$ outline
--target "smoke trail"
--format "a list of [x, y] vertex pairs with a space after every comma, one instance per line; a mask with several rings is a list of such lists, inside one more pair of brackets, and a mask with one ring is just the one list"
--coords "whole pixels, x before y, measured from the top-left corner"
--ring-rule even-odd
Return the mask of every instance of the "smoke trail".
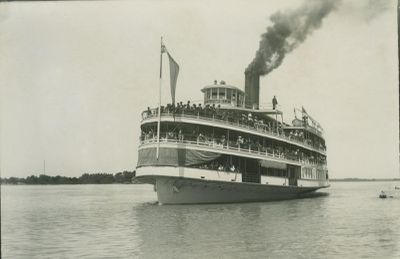
[[249, 65], [246, 70], [246, 73], [251, 73], [259, 75], [266, 75], [281, 64], [286, 54], [290, 52], [305, 40], [308, 35], [321, 26], [323, 20], [336, 6], [339, 0], [307, 0], [301, 7], [295, 10], [280, 11], [272, 15], [270, 19], [273, 24], [267, 28], [267, 30], [261, 37], [260, 46], [253, 61]]

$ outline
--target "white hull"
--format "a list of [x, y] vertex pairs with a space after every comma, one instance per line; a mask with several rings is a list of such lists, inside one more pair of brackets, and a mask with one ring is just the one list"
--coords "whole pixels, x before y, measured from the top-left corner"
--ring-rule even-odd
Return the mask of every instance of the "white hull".
[[247, 202], [270, 201], [290, 199], [300, 198], [305, 194], [314, 191], [322, 187], [308, 187], [288, 186], [266, 185], [251, 183], [228, 182], [211, 180], [206, 180], [169, 176], [139, 176], [134, 179], [138, 182], [146, 182], [155, 184], [155, 188], [157, 195], [159, 204], [191, 204], [214, 203], [232, 203]]

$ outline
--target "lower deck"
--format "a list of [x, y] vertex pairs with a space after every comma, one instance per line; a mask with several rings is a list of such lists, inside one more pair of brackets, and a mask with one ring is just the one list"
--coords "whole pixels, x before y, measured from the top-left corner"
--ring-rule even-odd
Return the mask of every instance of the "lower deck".
[[329, 186], [329, 180], [325, 178], [315, 178], [317, 179], [302, 178], [302, 173], [291, 172], [290, 168], [288, 169], [287, 174], [278, 176], [265, 175], [260, 172], [239, 172], [238, 170], [232, 171], [216, 170], [179, 166], [143, 166], [136, 169], [136, 179], [140, 182], [155, 184], [154, 180], [156, 176], [171, 177], [175, 177], [193, 179], [213, 181], [237, 183], [251, 183], [263, 185], [282, 186], [305, 187], [316, 187], [320, 188]]

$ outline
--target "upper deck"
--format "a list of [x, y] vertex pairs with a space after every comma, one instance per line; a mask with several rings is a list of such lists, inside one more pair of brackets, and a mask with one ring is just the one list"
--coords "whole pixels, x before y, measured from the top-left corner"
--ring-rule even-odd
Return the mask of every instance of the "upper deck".
[[[326, 148], [322, 140], [319, 144], [310, 141], [309, 139], [291, 134], [291, 129], [293, 132], [301, 128], [287, 126], [269, 117], [271, 114], [280, 115], [279, 111], [272, 113], [254, 113], [261, 117], [258, 117], [252, 113], [251, 113], [245, 117], [239, 112], [249, 112], [248, 110], [244, 109], [227, 110], [221, 109], [214, 111], [178, 109], [178, 111], [172, 112], [169, 109], [163, 108], [161, 112], [161, 121], [166, 122], [171, 122], [188, 123], [192, 124], [223, 128], [268, 138], [295, 145], [308, 150], [318, 152], [319, 154], [326, 155]], [[142, 120], [141, 124], [153, 123], [157, 123], [158, 113], [157, 109], [150, 109], [142, 113]], [[261, 114], [265, 115], [266, 117], [262, 119]]]
[[[305, 112], [304, 108], [301, 109], [302, 119], [295, 118], [291, 124], [284, 123], [283, 118], [283, 113], [278, 108], [278, 106], [270, 107], [246, 107], [246, 93], [233, 85], [229, 85], [222, 81], [218, 83], [214, 80], [214, 84], [205, 86], [201, 91], [204, 93], [204, 104], [191, 104], [189, 100], [186, 104], [179, 102], [174, 106], [170, 104], [161, 107], [161, 113], [160, 120], [163, 122], [175, 122], [214, 127], [241, 132], [251, 135], [263, 137], [270, 139], [297, 146], [307, 150], [316, 152], [322, 155], [326, 155], [326, 150], [325, 141], [323, 137], [323, 131], [319, 124]], [[157, 122], [158, 112], [158, 108], [149, 108], [142, 113], [142, 125]]]

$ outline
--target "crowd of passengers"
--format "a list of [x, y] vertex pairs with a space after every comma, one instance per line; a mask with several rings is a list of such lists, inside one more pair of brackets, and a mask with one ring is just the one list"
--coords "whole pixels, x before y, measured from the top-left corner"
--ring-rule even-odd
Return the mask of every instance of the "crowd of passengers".
[[208, 169], [221, 171], [234, 172], [239, 172], [239, 168], [234, 165], [235, 164], [216, 162], [218, 161], [210, 161], [212, 162], [202, 164], [195, 167], [202, 169]]
[[[273, 156], [293, 160], [300, 160], [309, 163], [325, 164], [326, 162], [325, 157], [321, 155], [311, 155], [304, 152], [297, 148], [297, 149], [290, 148], [282, 145], [263, 145], [258, 138], [245, 137], [240, 135], [233, 138], [231, 137], [228, 142], [226, 135], [217, 136], [204, 133], [198, 133], [194, 130], [191, 134], [183, 134], [182, 130], [177, 131], [161, 132], [160, 137], [161, 142], [166, 141], [174, 141], [178, 142], [189, 141], [216, 147], [225, 148], [232, 148], [255, 152], [267, 153]], [[156, 141], [156, 134], [151, 130], [147, 132], [142, 132], [141, 141]]]
[[[201, 103], [197, 105], [196, 104], [192, 104], [188, 100], [186, 104], [182, 103], [184, 102], [179, 102], [175, 105], [171, 104], [167, 104], [166, 106], [162, 106], [160, 107], [161, 111], [161, 113], [169, 113], [180, 114], [184, 113], [187, 114], [204, 116], [211, 117], [213, 116], [218, 117], [222, 119], [221, 115], [221, 107], [220, 105], [216, 106], [215, 104], [211, 105], [208, 104], [203, 107]], [[157, 109], [153, 109], [153, 110], [148, 107], [147, 110], [147, 116], [157, 115]]]
[[[179, 102], [175, 105], [169, 104], [160, 107], [162, 113], [183, 114], [214, 118], [214, 119], [227, 121], [233, 123], [238, 123], [242, 125], [248, 126], [259, 131], [274, 133], [292, 140], [298, 141], [319, 149], [326, 150], [326, 148], [323, 142], [317, 139], [313, 140], [305, 137], [303, 131], [296, 130], [284, 131], [281, 123], [278, 122], [278, 126], [274, 121], [269, 121], [259, 117], [255, 114], [250, 112], [245, 112], [226, 110], [220, 108], [222, 106], [213, 104], [211, 105], [208, 104], [203, 107], [201, 104], [191, 104], [189, 100], [187, 103]], [[157, 115], [157, 109], [151, 109], [148, 107], [145, 113], [147, 117]]]

